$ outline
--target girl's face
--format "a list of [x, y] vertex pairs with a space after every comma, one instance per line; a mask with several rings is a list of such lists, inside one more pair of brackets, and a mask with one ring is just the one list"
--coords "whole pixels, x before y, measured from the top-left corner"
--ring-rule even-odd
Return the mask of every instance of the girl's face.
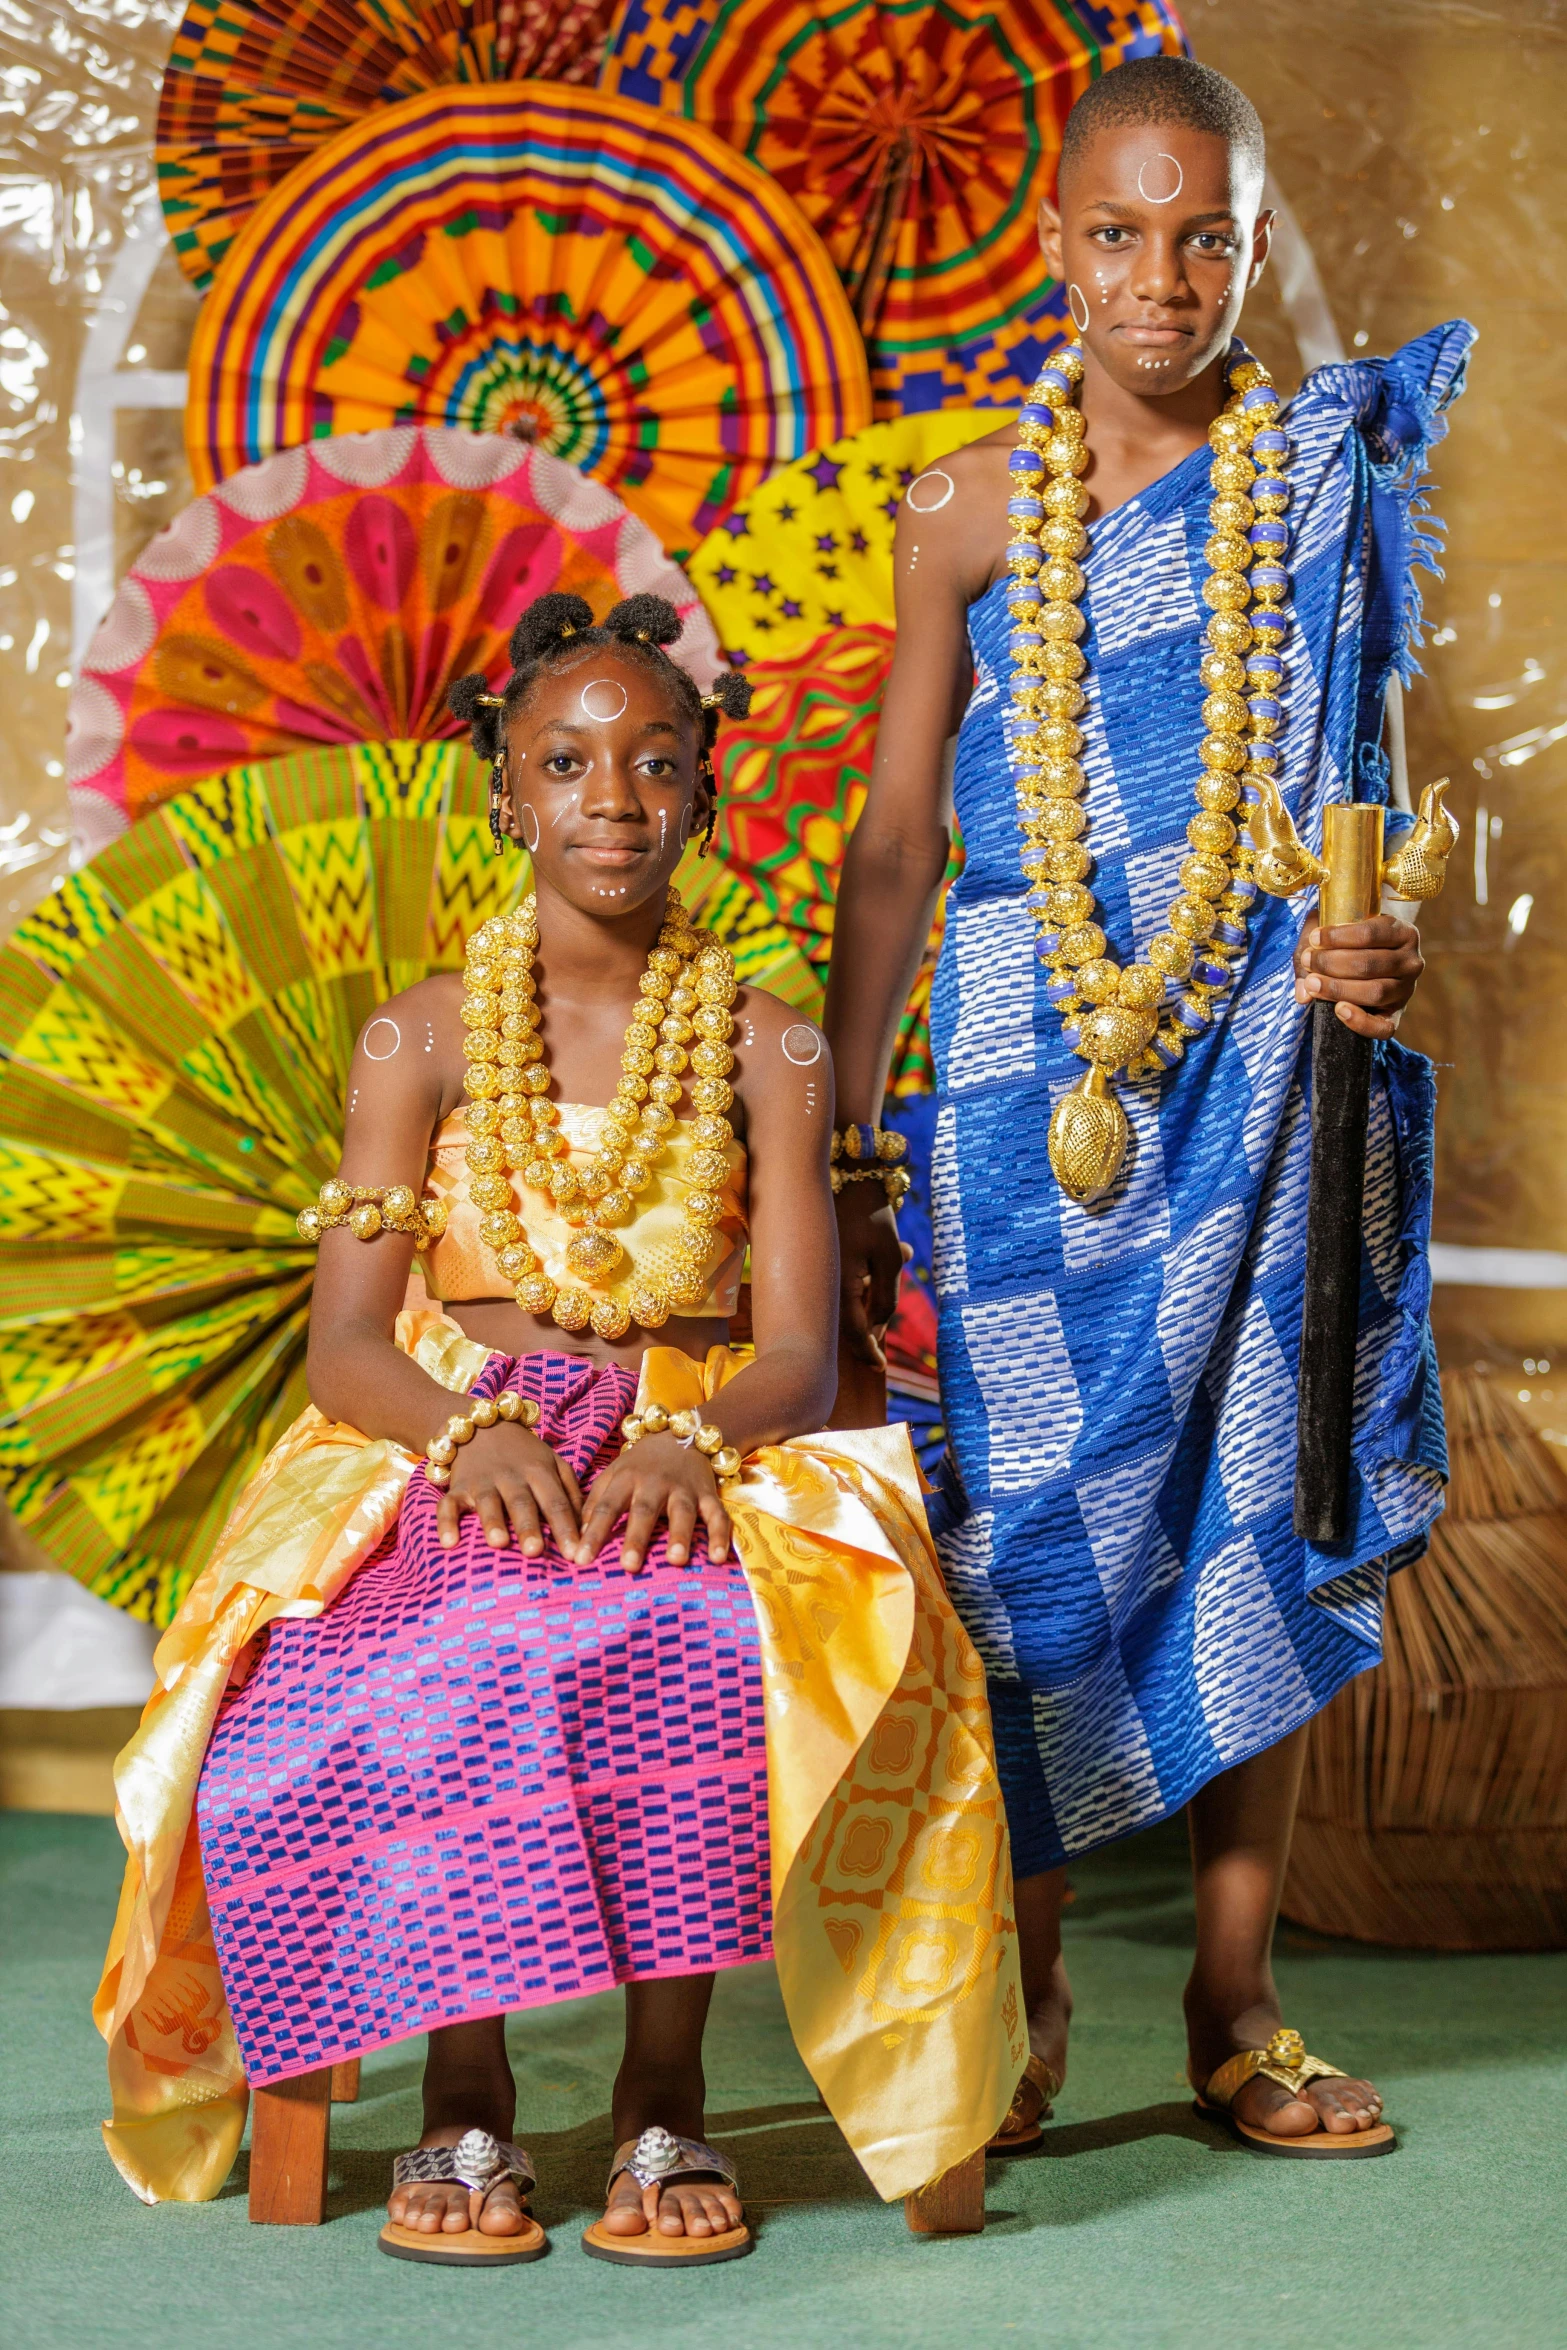
[[648, 666], [613, 649], [591, 648], [578, 661], [543, 675], [510, 727], [506, 743], [510, 801], [508, 829], [531, 853], [538, 882], [584, 912], [610, 916], [633, 911], [665, 888], [691, 835], [705, 826], [709, 795], [698, 779], [699, 743], [697, 729]]

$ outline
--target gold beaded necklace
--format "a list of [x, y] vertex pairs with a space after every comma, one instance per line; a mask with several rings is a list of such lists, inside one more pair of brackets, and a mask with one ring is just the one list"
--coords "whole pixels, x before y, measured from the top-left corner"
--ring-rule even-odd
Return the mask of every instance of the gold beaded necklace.
[[1212, 1021], [1214, 1001], [1230, 986], [1247, 941], [1247, 913], [1257, 894], [1253, 846], [1238, 830], [1252, 806], [1275, 804], [1283, 621], [1287, 437], [1278, 427], [1279, 402], [1266, 369], [1236, 344], [1225, 367], [1231, 398], [1208, 432], [1214, 454], [1204, 599], [1211, 611], [1201, 669], [1205, 734], [1178, 896], [1143, 960], [1121, 965], [1110, 955], [1091, 889], [1082, 733], [1084, 592], [1086, 425], [1074, 397], [1084, 371], [1081, 350], [1069, 345], [1041, 372], [1018, 422], [1019, 447], [1009, 460], [1011, 699], [1018, 723], [1010, 750], [1037, 955], [1051, 973], [1046, 992], [1073, 1050], [1092, 1064], [1088, 1072], [1056, 1105], [1048, 1135], [1051, 1166], [1063, 1188], [1080, 1203], [1095, 1199], [1113, 1183], [1125, 1152], [1129, 1124], [1107, 1078], [1121, 1069], [1134, 1078], [1174, 1067]]
[[[705, 1296], [729, 1163], [733, 1006], [737, 990], [732, 955], [720, 942], [697, 930], [672, 889], [657, 943], [649, 954], [595, 1158], [580, 1171], [571, 1167], [542, 1052], [534, 965], [539, 938], [535, 897], [480, 926], [467, 945], [461, 1018], [467, 1031], [468, 1194], [484, 1212], [479, 1231], [524, 1312], [550, 1315], [559, 1326], [617, 1340], [633, 1323], [658, 1328], [675, 1309], [697, 1307]], [[671, 1243], [628, 1281], [615, 1281], [627, 1254], [612, 1228], [630, 1222], [673, 1128], [687, 1065], [693, 1070], [691, 1142], [681, 1226]], [[584, 1286], [556, 1285], [525, 1241], [523, 1220], [515, 1212], [513, 1178], [546, 1195], [576, 1231], [565, 1252], [568, 1269]]]

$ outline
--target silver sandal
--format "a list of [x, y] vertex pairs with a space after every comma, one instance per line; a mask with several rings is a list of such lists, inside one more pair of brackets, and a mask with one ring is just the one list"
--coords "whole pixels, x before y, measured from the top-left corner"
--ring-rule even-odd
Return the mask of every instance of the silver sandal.
[[[754, 2237], [745, 2222], [721, 2233], [699, 2237], [661, 2235], [652, 2226], [641, 2236], [609, 2233], [600, 2219], [583, 2232], [582, 2247], [589, 2256], [624, 2265], [702, 2265], [744, 2257], [754, 2248]], [[685, 2177], [710, 2177], [738, 2190], [738, 2175], [731, 2158], [704, 2142], [676, 2137], [656, 2125], [618, 2149], [607, 2181], [606, 2197], [622, 2173], [629, 2173], [643, 2189]]]
[[[487, 2197], [504, 2179], [515, 2180], [524, 2201], [536, 2182], [531, 2160], [522, 2148], [477, 2129], [467, 2131], [454, 2147], [424, 2147], [397, 2155], [394, 2161], [393, 2192], [404, 2186], [431, 2183], [458, 2183]], [[471, 2225], [463, 2231], [420, 2231], [388, 2219], [378, 2238], [382, 2251], [396, 2258], [446, 2265], [508, 2265], [536, 2259], [548, 2250], [548, 2239], [540, 2223], [524, 2208], [522, 2230], [511, 2236], [490, 2235]]]

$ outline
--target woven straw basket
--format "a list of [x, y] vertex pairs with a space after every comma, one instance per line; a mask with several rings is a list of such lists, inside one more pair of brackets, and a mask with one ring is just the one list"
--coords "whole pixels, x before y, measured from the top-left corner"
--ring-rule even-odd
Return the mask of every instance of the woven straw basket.
[[1499, 1385], [1477, 1369], [1443, 1375], [1453, 1467], [1446, 1507], [1425, 1560], [1393, 1577], [1388, 1596], [1382, 1667], [1347, 1686], [1311, 1725], [1302, 1796], [1283, 1902], [1287, 1916], [1321, 1933], [1444, 1951], [1567, 1947], [1567, 1476]]

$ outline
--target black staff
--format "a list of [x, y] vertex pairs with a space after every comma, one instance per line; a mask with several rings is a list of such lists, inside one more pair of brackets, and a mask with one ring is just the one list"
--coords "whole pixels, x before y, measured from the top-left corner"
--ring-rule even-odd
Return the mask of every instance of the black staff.
[[[1297, 1461], [1293, 1519], [1295, 1533], [1321, 1545], [1342, 1541], [1348, 1531], [1349, 1481], [1359, 1311], [1363, 1194], [1372, 1040], [1347, 1027], [1329, 1001], [1313, 1006], [1311, 1097], [1312, 1135], [1304, 1298], [1298, 1384]], [[1323, 858], [1328, 870], [1321, 886], [1318, 920], [1324, 930], [1373, 918], [1380, 908], [1384, 810], [1378, 805], [1354, 803], [1325, 809]]]

